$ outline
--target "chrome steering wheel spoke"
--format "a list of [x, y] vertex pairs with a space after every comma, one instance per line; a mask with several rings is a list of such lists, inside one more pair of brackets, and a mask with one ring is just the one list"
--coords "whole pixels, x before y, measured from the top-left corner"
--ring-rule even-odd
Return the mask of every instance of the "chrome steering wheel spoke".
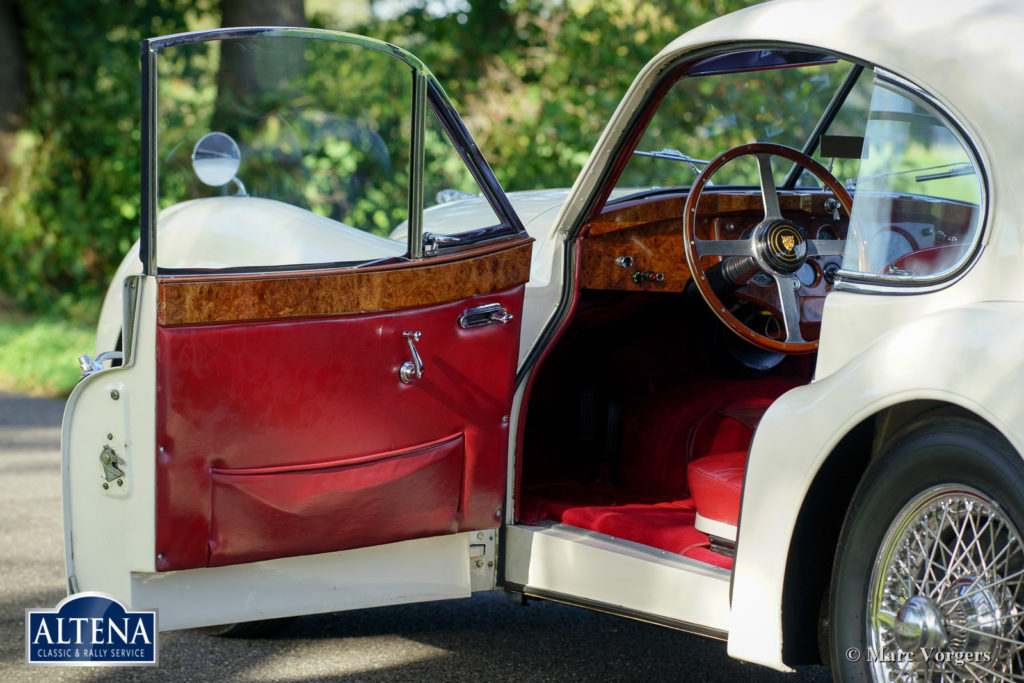
[[693, 243], [696, 249], [697, 254], [701, 257], [708, 256], [752, 256], [754, 253], [754, 243], [752, 239], [729, 240], [707, 240], [695, 239]]
[[777, 191], [771, 165], [771, 154], [754, 154], [758, 167], [761, 191], [765, 214], [764, 219], [765, 221], [782, 218]]
[[772, 273], [773, 278], [775, 279], [780, 299], [780, 307], [783, 317], [783, 321], [786, 333], [786, 343], [801, 343], [805, 341], [800, 333], [800, 305], [797, 292], [801, 282], [793, 275], [778, 273]]

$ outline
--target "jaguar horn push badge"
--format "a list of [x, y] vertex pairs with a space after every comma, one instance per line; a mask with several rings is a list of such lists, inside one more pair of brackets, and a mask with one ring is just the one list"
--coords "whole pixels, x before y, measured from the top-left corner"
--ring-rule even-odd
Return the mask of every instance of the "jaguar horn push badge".
[[757, 239], [760, 258], [769, 267], [779, 273], [792, 273], [799, 269], [806, 259], [807, 253], [806, 239], [802, 229], [786, 220], [778, 220], [768, 224], [760, 231]]

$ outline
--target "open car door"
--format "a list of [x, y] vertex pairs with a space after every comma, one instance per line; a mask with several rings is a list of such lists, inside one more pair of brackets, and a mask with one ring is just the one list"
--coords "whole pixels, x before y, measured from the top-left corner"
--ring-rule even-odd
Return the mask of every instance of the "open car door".
[[158, 608], [160, 628], [178, 628], [468, 595], [472, 588], [493, 587], [493, 547], [504, 499], [509, 425], [525, 283], [529, 276], [531, 242], [441, 89], [419, 60], [393, 46], [348, 34], [294, 29], [227, 29], [148, 40], [142, 46], [144, 91], [142, 229], [139, 249], [128, 257], [138, 274], [123, 278], [122, 365], [87, 375], [68, 401], [62, 434], [66, 553], [69, 590], [108, 592], [137, 608]]

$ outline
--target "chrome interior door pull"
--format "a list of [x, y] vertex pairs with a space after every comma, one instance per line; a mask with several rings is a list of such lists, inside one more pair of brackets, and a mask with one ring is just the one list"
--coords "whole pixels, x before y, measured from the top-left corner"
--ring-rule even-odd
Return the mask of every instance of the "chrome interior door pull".
[[460, 328], [471, 328], [495, 323], [506, 324], [514, 318], [514, 315], [510, 313], [500, 303], [491, 303], [465, 310], [460, 316], [458, 320]]
[[424, 369], [423, 363], [415, 345], [421, 338], [421, 332], [417, 331], [403, 331], [403, 337], [407, 340], [412, 360], [403, 362], [399, 369], [399, 376], [402, 382], [407, 384], [411, 383], [413, 379], [418, 379], [422, 378]]

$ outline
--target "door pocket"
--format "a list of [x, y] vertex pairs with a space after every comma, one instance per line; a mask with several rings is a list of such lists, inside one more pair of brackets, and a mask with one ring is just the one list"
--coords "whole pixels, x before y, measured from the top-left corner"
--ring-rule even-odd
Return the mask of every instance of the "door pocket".
[[464, 437], [461, 433], [432, 442], [398, 450], [339, 461], [290, 466], [235, 469], [211, 468], [212, 490], [210, 541], [210, 567], [349, 549], [456, 532], [458, 521], [464, 468]]

